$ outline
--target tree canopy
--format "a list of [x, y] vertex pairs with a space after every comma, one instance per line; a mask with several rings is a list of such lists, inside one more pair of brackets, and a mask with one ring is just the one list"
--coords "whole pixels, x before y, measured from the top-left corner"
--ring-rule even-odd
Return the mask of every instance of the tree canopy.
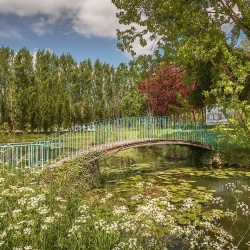
[[174, 62], [177, 64], [188, 66], [190, 74], [191, 72], [196, 78], [200, 69], [196, 64], [200, 64], [203, 69], [205, 65], [209, 65], [209, 73], [208, 77], [209, 81], [204, 88], [201, 88], [202, 96], [200, 98], [206, 97], [205, 103], [211, 106], [215, 104], [222, 106], [233, 111], [233, 117], [229, 117], [230, 123], [240, 137], [244, 136], [244, 140], [249, 142], [250, 134], [250, 99], [241, 99], [249, 84], [250, 60], [246, 59], [246, 50], [237, 48], [242, 39], [250, 40], [250, 0], [244, 0], [146, 0], [111, 0], [120, 11], [117, 13], [120, 23], [127, 25], [125, 30], [117, 30], [118, 39], [122, 42], [118, 45], [121, 50], [129, 51], [134, 56], [133, 44], [137, 39], [143, 47], [150, 40], [155, 42], [155, 59], [159, 62]]
[[186, 86], [183, 81], [186, 71], [178, 68], [173, 65], [169, 65], [168, 67], [161, 66], [157, 67], [151, 75], [147, 80], [141, 82], [137, 82], [138, 87], [141, 93], [145, 95], [147, 103], [148, 109], [148, 113], [151, 115], [171, 115], [179, 113], [183, 110], [188, 106], [190, 94], [193, 89], [194, 84], [190, 86]]
[[35, 59], [25, 47], [16, 53], [8, 47], [0, 47], [0, 126], [8, 127], [15, 131], [17, 130], [46, 131], [70, 127], [76, 124], [82, 124], [94, 121], [120, 117], [126, 115], [140, 115], [143, 110], [143, 101], [138, 94], [136, 87], [135, 81], [139, 80], [137, 72], [133, 68], [122, 63], [116, 68], [98, 60], [93, 63], [89, 59], [78, 63], [74, 60], [70, 54], [62, 54], [60, 57], [46, 50], [38, 50]]

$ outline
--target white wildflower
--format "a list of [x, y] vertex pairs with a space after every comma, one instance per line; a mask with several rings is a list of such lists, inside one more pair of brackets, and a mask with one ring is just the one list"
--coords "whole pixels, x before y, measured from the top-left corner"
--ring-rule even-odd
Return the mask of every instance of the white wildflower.
[[104, 198], [103, 197], [100, 201], [101, 204], [105, 204], [106, 203], [106, 199]]
[[53, 217], [46, 217], [44, 220], [45, 223], [53, 223], [55, 218]]
[[44, 215], [48, 213], [50, 212], [48, 211], [50, 211], [48, 206], [41, 206], [43, 207], [39, 207], [39, 208], [35, 210], [41, 215]]
[[182, 207], [181, 211], [187, 209], [193, 208], [194, 206], [194, 204], [191, 198], [187, 197], [189, 198], [186, 198], [182, 201], [184, 202]]
[[7, 235], [6, 231], [4, 230], [0, 235], [0, 239], [2, 239], [6, 237]]
[[217, 204], [221, 206], [223, 206], [221, 205], [225, 202], [224, 201], [221, 197], [213, 197], [211, 200], [211, 201], [213, 204]]
[[12, 213], [13, 217], [16, 217], [23, 211], [19, 209], [15, 209], [17, 210], [13, 210]]
[[43, 194], [41, 194], [34, 197], [31, 197], [28, 202], [28, 209], [32, 209], [38, 207], [40, 202], [43, 201], [47, 200], [46, 199], [45, 195]]
[[131, 200], [136, 200], [136, 201], [144, 197], [143, 196], [142, 194], [138, 194], [133, 196], [132, 195]]
[[140, 182], [136, 184], [136, 187], [141, 188], [144, 186], [144, 182]]
[[22, 206], [26, 204], [27, 202], [27, 198], [23, 197], [18, 200], [18, 205]]
[[232, 191], [234, 191], [236, 187], [234, 183], [228, 183], [224, 186], [226, 186], [226, 188]]
[[29, 235], [31, 234], [31, 228], [26, 228], [23, 230], [24, 234]]
[[243, 202], [240, 202], [237, 204], [237, 208], [241, 209], [242, 213], [242, 214], [247, 216], [250, 215], [250, 213], [248, 205]]
[[29, 187], [20, 187], [18, 190], [19, 193], [23, 193], [26, 192], [31, 193], [35, 193], [34, 189], [33, 189]]
[[66, 200], [60, 197], [56, 197], [55, 200], [57, 201], [64, 202], [68, 202]]
[[113, 209], [113, 213], [116, 215], [124, 214], [124, 213], [128, 212], [128, 208], [125, 206], [119, 206], [115, 205]]
[[242, 185], [242, 188], [246, 191], [250, 191], [250, 186], [246, 185]]
[[90, 208], [88, 206], [84, 204], [85, 205], [80, 206], [78, 209], [78, 210], [80, 213], [84, 213]]
[[2, 218], [7, 215], [7, 212], [4, 212], [0, 213], [0, 218]]
[[41, 230], [47, 230], [48, 228], [49, 227], [45, 224], [46, 225], [41, 225]]
[[24, 246], [24, 250], [31, 250], [34, 249], [30, 246]]
[[112, 193], [107, 193], [106, 195], [106, 199], [110, 199], [113, 195]]
[[118, 200], [120, 202], [126, 202], [126, 199], [125, 199], [121, 197], [119, 197]]
[[131, 249], [135, 249], [137, 245], [137, 239], [135, 238], [130, 238], [128, 242], [128, 248]]
[[68, 232], [68, 237], [71, 237], [71, 235], [77, 232], [78, 232], [78, 230], [82, 227], [78, 226], [75, 226], [71, 228]]
[[54, 213], [55, 217], [62, 217], [62, 213], [56, 212]]
[[173, 198], [172, 197], [172, 194], [169, 192], [170, 191], [165, 188], [163, 188], [162, 191], [165, 192], [165, 197], [169, 199]]

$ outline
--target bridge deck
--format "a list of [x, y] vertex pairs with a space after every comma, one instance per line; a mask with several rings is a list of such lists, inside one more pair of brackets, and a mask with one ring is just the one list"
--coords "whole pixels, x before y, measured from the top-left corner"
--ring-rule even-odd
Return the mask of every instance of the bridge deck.
[[[190, 147], [195, 147], [207, 150], [213, 151], [214, 149], [213, 147], [199, 143], [190, 141], [179, 140], [169, 139], [143, 138], [145, 139], [133, 140], [129, 140], [121, 142], [115, 142], [110, 144], [106, 144], [95, 146], [97, 147], [92, 147], [91, 151], [97, 151], [99, 150], [104, 151], [108, 154], [110, 154], [118, 152], [122, 150], [124, 150], [132, 148], [142, 147], [156, 145], [164, 145], [168, 144], [185, 146]], [[64, 162], [81, 155], [91, 152], [86, 150], [82, 150], [63, 158], [58, 161], [50, 163], [50, 167], [53, 167], [58, 166]]]
[[5, 145], [0, 145], [0, 165], [4, 168], [8, 167], [15, 168], [38, 168], [50, 165], [57, 165], [64, 161], [74, 158], [76, 156], [97, 150], [102, 150], [108, 153], [128, 148], [158, 144], [177, 144], [192, 147], [198, 147], [211, 150], [217, 146], [217, 141], [218, 135], [214, 134], [212, 130], [205, 125], [198, 122], [174, 119], [167, 117], [132, 117], [130, 118], [123, 118], [93, 123], [81, 126], [74, 127], [62, 133], [57, 133], [33, 143], [13, 143]]

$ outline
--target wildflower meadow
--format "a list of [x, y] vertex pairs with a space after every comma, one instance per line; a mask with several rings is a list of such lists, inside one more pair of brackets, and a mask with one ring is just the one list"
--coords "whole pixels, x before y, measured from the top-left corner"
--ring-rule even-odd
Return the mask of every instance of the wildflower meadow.
[[[233, 183], [227, 183], [228, 192], [233, 192], [235, 196], [235, 210], [229, 210], [225, 209], [223, 199], [204, 192], [204, 197], [197, 199], [193, 197], [187, 197], [177, 202], [171, 202], [173, 194], [166, 188], [159, 190], [160, 195], [156, 197], [147, 195], [147, 191], [155, 188], [151, 182], [139, 182], [136, 186], [138, 193], [134, 195], [123, 197], [114, 197], [113, 193], [107, 192], [87, 199], [76, 197], [70, 197], [54, 190], [53, 185], [45, 185], [40, 183], [38, 174], [33, 174], [28, 171], [9, 172], [3, 169], [0, 173], [0, 248], [8, 250], [55, 249], [98, 249], [102, 250], [139, 249], [151, 250], [158, 249], [170, 249], [173, 245], [178, 244], [184, 249], [250, 249], [250, 241], [249, 237], [250, 227], [250, 211], [248, 205], [239, 199], [245, 192], [249, 195], [250, 187], [245, 185], [238, 191]], [[231, 231], [221, 227], [221, 219], [230, 222], [230, 228], [237, 227], [237, 223], [243, 220], [248, 226], [243, 235], [235, 237]], [[241, 247], [244, 242], [244, 248]]]

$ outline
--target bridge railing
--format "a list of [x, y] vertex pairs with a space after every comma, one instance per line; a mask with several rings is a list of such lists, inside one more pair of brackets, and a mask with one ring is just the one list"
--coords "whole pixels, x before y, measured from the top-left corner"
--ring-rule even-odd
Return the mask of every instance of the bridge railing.
[[32, 143], [12, 143], [4, 145], [0, 145], [0, 166], [8, 168], [31, 168], [35, 169], [39, 167], [43, 169], [43, 167], [59, 160], [72, 158], [77, 155], [86, 153], [95, 150], [104, 150], [133, 141], [138, 142], [153, 139], [163, 139], [189, 141], [211, 146], [217, 148], [217, 135], [209, 132], [205, 124], [187, 120], [173, 119], [169, 117], [133, 117], [129, 118], [121, 118], [75, 126], [64, 132], [52, 134], [52, 135]]

